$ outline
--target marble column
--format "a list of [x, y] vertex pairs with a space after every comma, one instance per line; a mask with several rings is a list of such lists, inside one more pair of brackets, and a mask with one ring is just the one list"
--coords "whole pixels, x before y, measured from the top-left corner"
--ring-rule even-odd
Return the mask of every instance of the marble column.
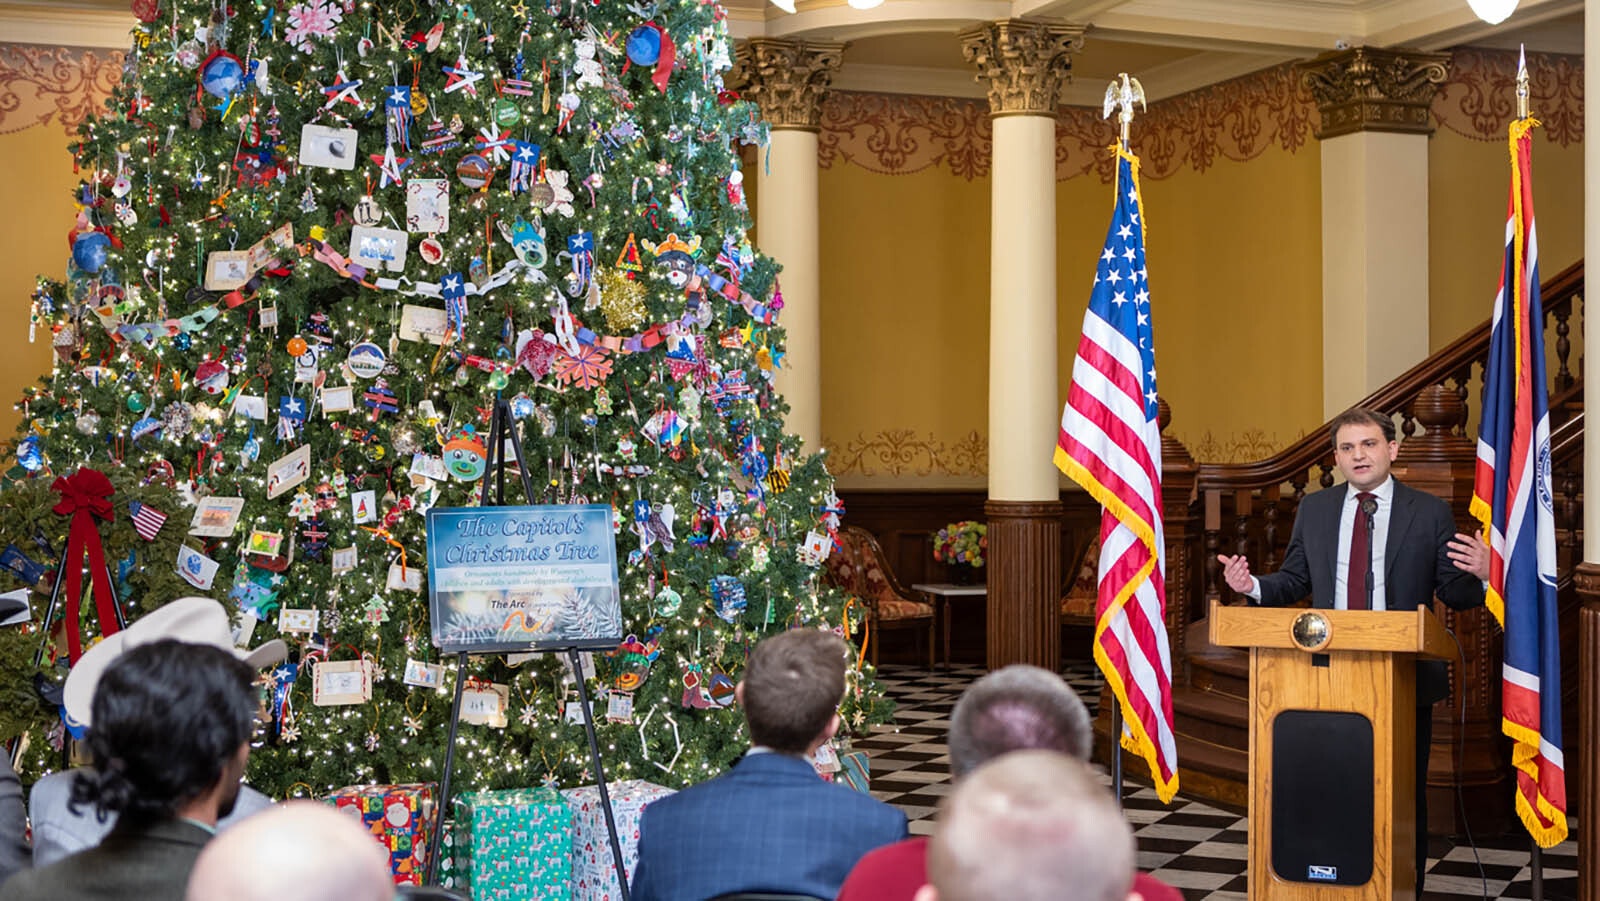
[[[1576, 747], [1582, 754], [1567, 753], [1569, 797], [1568, 812], [1578, 816], [1578, 901], [1600, 901], [1600, 849], [1595, 838], [1600, 829], [1600, 503], [1583, 505], [1584, 546], [1583, 561], [1578, 567], [1574, 578], [1582, 605], [1578, 613], [1579, 675], [1579, 733]], [[1600, 178], [1593, 175], [1600, 172], [1600, 116], [1585, 116], [1584, 153], [1587, 174], [1584, 185], [1585, 260], [1591, 256], [1600, 261]], [[1600, 431], [1584, 428], [1584, 484], [1600, 484]], [[1585, 60], [1590, 50], [1600, 55], [1600, 8], [1586, 3], [1584, 34]], [[1600, 97], [1600, 67], [1585, 66], [1584, 95]], [[1600, 403], [1600, 379], [1584, 382], [1584, 410]], [[1599, 346], [1600, 337], [1588, 332], [1587, 303], [1584, 307], [1585, 348]], [[1586, 273], [1584, 298], [1588, 297]]]
[[739, 48], [737, 75], [743, 79], [745, 96], [757, 103], [772, 132], [757, 169], [756, 237], [761, 249], [784, 267], [779, 277], [785, 303], [780, 320], [787, 334], [786, 352], [774, 384], [790, 406], [786, 428], [801, 438], [809, 453], [821, 448], [821, 342], [818, 177], [817, 153], [822, 103], [832, 77], [842, 62], [843, 43], [757, 38]]
[[1428, 136], [1434, 131], [1429, 109], [1438, 84], [1446, 78], [1449, 55], [1361, 47], [1325, 54], [1302, 66], [1302, 79], [1320, 109], [1322, 234], [1323, 416], [1330, 419], [1429, 356]]
[[1083, 46], [1083, 27], [1038, 21], [1011, 19], [978, 26], [960, 34], [964, 57], [979, 69], [978, 79], [987, 83], [993, 129], [989, 377], [989, 486], [985, 510], [989, 526], [987, 662], [991, 669], [1013, 663], [1030, 663], [1055, 671], [1060, 661], [1059, 604], [1061, 581], [1061, 505], [1058, 475], [1052, 461], [1059, 421], [1056, 292], [1055, 129], [1060, 90], [1070, 78], [1070, 55]]

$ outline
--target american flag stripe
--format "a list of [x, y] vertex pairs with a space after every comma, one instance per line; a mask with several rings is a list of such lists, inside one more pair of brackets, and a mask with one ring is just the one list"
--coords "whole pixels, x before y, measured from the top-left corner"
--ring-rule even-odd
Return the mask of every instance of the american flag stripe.
[[1094, 655], [1123, 713], [1122, 746], [1146, 759], [1160, 799], [1170, 801], [1178, 787], [1176, 744], [1172, 723], [1170, 649], [1165, 627], [1164, 538], [1161, 516], [1161, 462], [1152, 331], [1137, 178], [1137, 158], [1119, 146], [1116, 205], [1085, 316], [1057, 442], [1054, 462], [1103, 506]]
[[137, 534], [145, 540], [153, 540], [166, 520], [166, 515], [146, 504], [136, 501], [131, 501], [129, 505], [131, 518]]
[[1538, 123], [1525, 117], [1513, 123], [1510, 130], [1512, 172], [1501, 283], [1494, 304], [1471, 512], [1483, 524], [1490, 548], [1487, 605], [1504, 630], [1502, 677], [1502, 731], [1514, 741], [1512, 763], [1517, 772], [1516, 809], [1527, 830], [1540, 845], [1548, 847], [1565, 840], [1567, 833], [1564, 757], [1562, 752], [1560, 662], [1555, 571], [1555, 547], [1550, 470], [1550, 435], [1543, 342], [1543, 319], [1538, 280], [1538, 250], [1531, 189], [1531, 129]]

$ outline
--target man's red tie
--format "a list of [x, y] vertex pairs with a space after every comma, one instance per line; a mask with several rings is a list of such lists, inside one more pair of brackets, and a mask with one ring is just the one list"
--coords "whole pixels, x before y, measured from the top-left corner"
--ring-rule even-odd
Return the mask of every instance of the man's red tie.
[[1366, 589], [1366, 577], [1369, 552], [1369, 537], [1366, 514], [1361, 509], [1361, 505], [1367, 500], [1376, 497], [1370, 492], [1359, 492], [1356, 496], [1358, 507], [1353, 524], [1347, 573], [1347, 610], [1369, 610]]

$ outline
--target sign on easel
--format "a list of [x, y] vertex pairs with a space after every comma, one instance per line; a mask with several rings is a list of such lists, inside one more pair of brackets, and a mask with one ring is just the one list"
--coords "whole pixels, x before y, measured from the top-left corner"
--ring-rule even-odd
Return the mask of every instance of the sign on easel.
[[612, 649], [622, 641], [623, 634], [612, 509], [609, 505], [551, 505], [429, 509], [426, 516], [429, 600], [433, 643], [444, 652], [480, 653], [578, 648]]

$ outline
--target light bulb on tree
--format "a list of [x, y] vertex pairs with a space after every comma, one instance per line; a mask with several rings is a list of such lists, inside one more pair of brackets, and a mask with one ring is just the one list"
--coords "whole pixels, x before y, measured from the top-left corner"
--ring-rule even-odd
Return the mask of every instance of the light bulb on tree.
[[1500, 24], [1512, 14], [1518, 5], [1519, 0], [1468, 0], [1468, 5], [1479, 18], [1492, 25]]

